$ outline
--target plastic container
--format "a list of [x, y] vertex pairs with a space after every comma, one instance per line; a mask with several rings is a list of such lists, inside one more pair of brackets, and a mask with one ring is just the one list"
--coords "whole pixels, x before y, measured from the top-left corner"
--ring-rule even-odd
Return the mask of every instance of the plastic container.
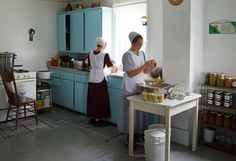
[[205, 128], [204, 131], [204, 141], [208, 143], [212, 143], [214, 141], [215, 133], [215, 129], [211, 128]]
[[[149, 130], [145, 130], [145, 142], [144, 146], [145, 150], [145, 155], [146, 161], [164, 161], [165, 157], [165, 130], [163, 125], [154, 124], [149, 127]], [[156, 128], [157, 127], [159, 128]]]

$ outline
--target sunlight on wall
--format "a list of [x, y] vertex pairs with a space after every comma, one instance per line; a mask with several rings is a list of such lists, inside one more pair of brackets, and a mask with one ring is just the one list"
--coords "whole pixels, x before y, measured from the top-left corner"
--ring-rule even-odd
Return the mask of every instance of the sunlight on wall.
[[141, 50], [145, 51], [146, 47], [147, 33], [147, 26], [143, 25], [141, 19], [142, 16], [146, 16], [147, 14], [147, 6], [146, 2], [140, 2], [142, 3], [138, 3], [125, 5], [114, 7], [114, 21], [115, 27], [114, 32], [115, 30], [114, 48], [112, 56], [113, 59], [116, 60], [116, 64], [122, 64], [122, 56], [131, 46], [131, 44], [128, 38], [128, 36], [131, 31], [135, 31], [139, 33], [143, 36], [144, 40], [144, 42], [143, 46]]

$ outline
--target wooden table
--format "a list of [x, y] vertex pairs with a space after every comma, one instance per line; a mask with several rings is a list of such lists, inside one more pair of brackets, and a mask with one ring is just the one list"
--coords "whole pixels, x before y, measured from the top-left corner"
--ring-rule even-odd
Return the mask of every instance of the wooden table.
[[166, 130], [165, 137], [165, 161], [170, 161], [170, 137], [171, 121], [171, 117], [178, 114], [190, 109], [193, 109], [193, 127], [192, 131], [193, 135], [192, 140], [192, 151], [196, 151], [197, 145], [197, 137], [198, 115], [198, 110], [199, 98], [202, 96], [199, 94], [192, 93], [188, 96], [187, 96], [182, 100], [173, 100], [165, 99], [164, 102], [160, 103], [156, 103], [148, 102], [143, 101], [140, 95], [136, 95], [127, 97], [127, 98], [130, 102], [129, 115], [129, 156], [134, 156], [133, 150], [133, 146], [134, 142], [133, 143], [134, 131], [134, 110], [138, 110], [140, 111], [147, 112], [163, 116], [165, 117], [165, 126]]

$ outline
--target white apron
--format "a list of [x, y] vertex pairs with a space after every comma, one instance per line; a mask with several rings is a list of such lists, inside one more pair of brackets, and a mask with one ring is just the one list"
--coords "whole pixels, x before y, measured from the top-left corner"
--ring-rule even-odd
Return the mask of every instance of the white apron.
[[92, 50], [89, 55], [90, 61], [90, 65], [91, 67], [89, 75], [89, 82], [94, 83], [99, 83], [103, 81], [105, 75], [104, 74], [104, 70], [103, 68], [104, 64], [104, 60], [106, 53], [101, 53], [100, 51], [100, 53], [95, 55]]

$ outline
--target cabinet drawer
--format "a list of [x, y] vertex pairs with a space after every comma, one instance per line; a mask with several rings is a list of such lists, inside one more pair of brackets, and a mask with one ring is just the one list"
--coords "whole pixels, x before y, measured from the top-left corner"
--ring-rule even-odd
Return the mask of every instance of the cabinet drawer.
[[107, 78], [108, 82], [108, 87], [121, 89], [122, 78], [120, 78], [108, 76]]
[[79, 82], [88, 83], [88, 79], [89, 79], [88, 75], [75, 75], [75, 81]]
[[72, 73], [65, 72], [61, 72], [61, 77], [62, 79], [73, 80], [74, 82], [74, 74]]

